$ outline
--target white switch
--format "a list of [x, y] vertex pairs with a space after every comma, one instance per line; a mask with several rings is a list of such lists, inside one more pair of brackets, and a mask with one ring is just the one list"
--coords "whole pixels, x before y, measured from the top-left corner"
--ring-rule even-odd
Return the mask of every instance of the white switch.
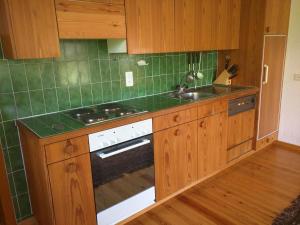
[[300, 74], [294, 74], [294, 80], [296, 81], [300, 81]]
[[129, 71], [131, 72], [125, 72], [126, 84], [127, 87], [129, 87], [133, 86], [133, 72]]

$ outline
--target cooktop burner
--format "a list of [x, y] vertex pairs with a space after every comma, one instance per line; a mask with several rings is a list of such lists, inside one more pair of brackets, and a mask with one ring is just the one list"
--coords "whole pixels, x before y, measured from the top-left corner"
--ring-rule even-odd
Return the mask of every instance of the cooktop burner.
[[135, 107], [122, 104], [118, 103], [108, 103], [110, 104], [99, 105], [101, 106], [90, 107], [72, 110], [67, 112], [67, 114], [71, 116], [73, 118], [78, 120], [82, 122], [86, 125], [89, 125], [102, 122], [108, 120], [120, 117], [132, 115], [140, 113], [146, 112]]

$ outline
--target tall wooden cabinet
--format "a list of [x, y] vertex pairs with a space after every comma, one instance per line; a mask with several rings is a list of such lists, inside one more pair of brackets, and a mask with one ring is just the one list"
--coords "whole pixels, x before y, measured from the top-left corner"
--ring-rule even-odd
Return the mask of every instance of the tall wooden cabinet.
[[54, 0], [21, 0], [23, 1], [15, 0], [0, 0], [0, 32], [2, 41], [4, 56], [7, 58], [17, 59], [38, 58], [57, 57], [60, 55], [58, 34], [55, 9], [54, 4]]
[[259, 116], [259, 120], [258, 139], [263, 138], [277, 131], [279, 127], [280, 105], [281, 99], [281, 90], [283, 77], [284, 65], [286, 46], [286, 36], [265, 36], [264, 54], [263, 65], [263, 73], [261, 85], [261, 96]]
[[169, 195], [179, 190], [197, 180], [197, 121], [193, 121], [191, 122], [160, 131], [154, 134], [155, 167], [156, 199], [160, 200]]

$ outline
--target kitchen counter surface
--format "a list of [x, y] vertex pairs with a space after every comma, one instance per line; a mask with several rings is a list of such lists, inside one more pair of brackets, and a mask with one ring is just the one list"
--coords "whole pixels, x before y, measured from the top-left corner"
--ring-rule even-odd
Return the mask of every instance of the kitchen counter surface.
[[188, 104], [198, 103], [202, 101], [212, 100], [217, 98], [239, 92], [243, 92], [249, 90], [257, 91], [257, 88], [253, 87], [241, 87], [237, 88], [229, 88], [227, 92], [219, 94], [218, 93], [212, 96], [205, 96], [200, 99], [195, 101], [172, 98], [166, 93], [162, 94], [132, 99], [119, 102], [130, 106], [134, 106], [146, 111], [145, 113], [133, 115], [125, 117], [107, 120], [97, 124], [87, 126], [73, 118], [65, 112], [61, 112], [40, 116], [19, 120], [19, 123], [25, 126], [40, 138], [46, 138], [74, 131], [80, 129], [95, 127], [105, 124], [110, 123], [116, 120], [122, 120], [129, 117], [137, 117], [147, 115], [151, 116], [151, 113], [160, 111]]

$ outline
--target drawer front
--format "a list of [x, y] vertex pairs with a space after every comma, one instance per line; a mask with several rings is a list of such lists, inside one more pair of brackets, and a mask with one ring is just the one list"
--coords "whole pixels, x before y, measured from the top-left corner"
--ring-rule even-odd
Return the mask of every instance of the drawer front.
[[87, 136], [83, 136], [76, 138], [72, 139], [68, 139], [68, 140], [56, 143], [45, 146], [46, 156], [47, 162], [48, 164], [56, 162], [74, 157], [80, 155], [84, 153], [88, 153], [89, 151], [88, 139]]
[[252, 150], [252, 147], [253, 141], [251, 140], [248, 141], [243, 143], [235, 147], [228, 150], [227, 153], [227, 162], [229, 162], [233, 160], [237, 159], [248, 152]]
[[211, 103], [203, 105], [200, 105], [198, 108], [198, 118], [202, 118], [216, 114], [222, 112], [227, 111], [228, 106], [228, 102], [225, 100], [221, 101], [218, 101]]
[[197, 109], [196, 107], [185, 110], [157, 117], [153, 119], [153, 125], [154, 131], [157, 131], [172, 127], [198, 119], [197, 118]]

